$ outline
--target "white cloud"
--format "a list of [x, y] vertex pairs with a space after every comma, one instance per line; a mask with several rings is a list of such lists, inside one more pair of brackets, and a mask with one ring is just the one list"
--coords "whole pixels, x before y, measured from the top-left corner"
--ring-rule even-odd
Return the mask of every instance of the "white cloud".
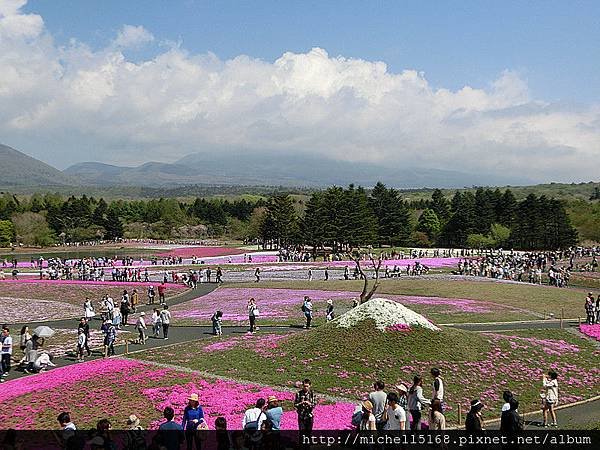
[[143, 45], [154, 41], [154, 36], [142, 26], [124, 25], [113, 42], [117, 47], [124, 48], [137, 48]]
[[[0, 0], [0, 134], [8, 142], [29, 142], [27, 150], [38, 157], [52, 151], [51, 162], [64, 166], [83, 160], [95, 160], [137, 163], [153, 159], [169, 161], [193, 152], [235, 149], [303, 154], [323, 154], [350, 161], [378, 161], [392, 167], [420, 166], [479, 172], [502, 172], [538, 179], [562, 181], [597, 179], [596, 167], [589, 163], [600, 156], [600, 108], [595, 105], [573, 109], [532, 99], [525, 81], [508, 69], [484, 89], [467, 86], [458, 90], [434, 89], [423, 73], [411, 69], [392, 74], [384, 63], [330, 56], [319, 47], [305, 53], [286, 53], [272, 63], [243, 56], [224, 61], [211, 54], [193, 55], [176, 45], [145, 61], [132, 62], [121, 51], [153, 40], [152, 35], [142, 27], [125, 26], [109, 47], [94, 51], [76, 40], [66, 47], [58, 47], [44, 29], [41, 17], [19, 13], [23, 2]], [[13, 23], [34, 21], [27, 32], [16, 33]]]

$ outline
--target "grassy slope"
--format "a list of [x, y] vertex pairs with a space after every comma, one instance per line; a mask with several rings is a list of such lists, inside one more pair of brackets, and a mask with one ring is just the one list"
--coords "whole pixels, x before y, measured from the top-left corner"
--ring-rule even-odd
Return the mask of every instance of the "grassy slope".
[[[561, 289], [545, 286], [540, 286], [525, 284], [489, 282], [475, 280], [471, 281], [428, 279], [402, 279], [398, 280], [383, 280], [377, 294], [385, 294], [427, 296], [481, 300], [531, 311], [542, 314], [546, 312], [552, 312], [558, 317], [562, 307], [565, 311], [565, 317], [576, 317], [581, 314], [585, 291], [574, 289]], [[276, 288], [299, 289], [305, 288], [329, 290], [348, 290], [360, 292], [362, 288], [362, 281], [314, 281], [309, 284], [305, 281], [291, 281], [289, 282], [260, 282], [260, 288]], [[247, 283], [235, 287], [257, 287], [255, 283]]]

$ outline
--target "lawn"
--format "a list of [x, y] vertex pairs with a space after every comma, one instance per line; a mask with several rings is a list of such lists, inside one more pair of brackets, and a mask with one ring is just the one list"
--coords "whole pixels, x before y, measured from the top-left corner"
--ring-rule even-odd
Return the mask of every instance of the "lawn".
[[489, 405], [489, 410], [500, 410], [502, 389], [511, 389], [520, 396], [522, 412], [539, 408], [539, 393], [542, 374], [552, 367], [557, 368], [560, 374], [562, 404], [597, 395], [596, 381], [600, 375], [597, 359], [600, 354], [592, 342], [561, 330], [506, 334], [481, 334], [448, 328], [436, 332], [420, 329], [382, 333], [373, 329], [369, 322], [363, 322], [355, 329], [342, 329], [332, 325], [282, 336], [273, 334], [204, 339], [189, 345], [185, 348], [155, 349], [136, 354], [136, 358], [154, 361], [163, 361], [230, 377], [286, 387], [307, 376], [315, 380], [319, 391], [354, 401], [363, 397], [369, 391], [374, 380], [381, 379], [391, 386], [400, 382], [409, 383], [415, 373], [425, 376], [425, 395], [429, 395], [431, 382], [428, 372], [431, 367], [441, 367], [446, 383], [447, 399], [449, 407], [448, 419], [455, 422], [458, 403], [466, 408], [471, 398], [480, 398]]
[[[386, 296], [383, 294], [480, 300], [518, 309], [539, 315], [553, 313], [556, 317], [560, 316], [561, 308], [564, 308], [566, 318], [574, 318], [584, 315], [583, 306], [587, 291], [580, 289], [562, 289], [546, 286], [531, 285], [526, 283], [502, 282], [493, 280], [445, 276], [439, 277], [433, 276], [408, 279], [383, 279], [377, 292], [377, 296]], [[351, 291], [360, 292], [362, 288], [362, 282], [353, 280], [347, 281], [305, 281], [261, 282], [260, 288], [306, 289], [309, 285], [311, 289], [341, 291]], [[257, 287], [252, 283], [239, 284], [239, 287]], [[433, 316], [429, 318], [436, 320]]]
[[[160, 423], [164, 407], [170, 406], [175, 409], [177, 422], [181, 420], [183, 410], [191, 393], [198, 393], [211, 430], [217, 417], [222, 416], [228, 420], [228, 429], [240, 429], [244, 411], [259, 399], [274, 395], [283, 401], [285, 412], [282, 421], [282, 429], [295, 429], [296, 417], [292, 407], [293, 391], [206, 377], [196, 373], [171, 369], [128, 359], [111, 358], [53, 369], [45, 373], [6, 382], [0, 392], [0, 403], [11, 406], [0, 411], [0, 419], [4, 428], [29, 429], [55, 429], [57, 415], [62, 411], [70, 411], [72, 418], [80, 430], [94, 428], [97, 421], [102, 418], [109, 418], [114, 429], [124, 429], [129, 414], [137, 414], [144, 428], [156, 429]], [[332, 429], [348, 427], [354, 405], [346, 402], [334, 402], [321, 397], [315, 411], [316, 429]]]
[[[237, 325], [248, 322], [247, 302], [251, 297], [256, 299], [260, 311], [259, 324], [266, 325], [296, 325], [304, 323], [304, 315], [301, 310], [304, 296], [309, 296], [313, 303], [314, 325], [324, 324], [328, 299], [332, 299], [337, 316], [351, 309], [353, 303], [352, 299], [359, 296], [359, 292], [309, 289], [278, 289], [258, 288], [254, 286], [245, 288], [221, 287], [207, 295], [173, 306], [171, 311], [178, 325], [210, 324], [210, 318], [217, 309], [224, 312], [223, 320], [225, 324]], [[393, 295], [381, 294], [381, 296], [394, 300], [439, 323], [534, 319], [535, 315], [517, 308], [485, 301], [457, 298]], [[312, 283], [304, 282], [303, 286], [313, 286]]]

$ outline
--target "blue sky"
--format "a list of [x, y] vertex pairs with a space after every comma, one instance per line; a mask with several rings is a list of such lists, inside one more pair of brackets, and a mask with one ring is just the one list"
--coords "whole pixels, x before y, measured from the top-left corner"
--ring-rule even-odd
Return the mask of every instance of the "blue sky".
[[123, 24], [142, 25], [157, 38], [155, 47], [128, 56], [135, 58], [148, 57], [163, 40], [181, 41], [184, 48], [194, 53], [212, 52], [224, 60], [242, 54], [272, 62], [287, 51], [303, 53], [314, 47], [325, 48], [330, 55], [384, 61], [392, 72], [408, 69], [422, 70], [433, 87], [459, 88], [465, 85], [484, 87], [505, 69], [516, 71], [528, 84], [533, 97], [550, 101], [586, 103], [600, 99], [600, 2], [596, 1], [361, 1], [284, 1], [280, 0], [244, 1], [217, 0], [213, 1], [83, 0], [31, 0], [23, 10], [40, 14], [56, 40], [65, 43], [74, 37], [98, 49], [108, 44]]
[[594, 162], [600, 155], [600, 1], [561, 2], [453, 1], [331, 1], [309, 2], [274, 1], [22, 0], [0, 0], [0, 140], [62, 169], [83, 160], [133, 166], [150, 161], [173, 162], [194, 152], [210, 158], [214, 153], [320, 157], [357, 163], [366, 162], [398, 168], [444, 169], [531, 181], [589, 181], [599, 177]]

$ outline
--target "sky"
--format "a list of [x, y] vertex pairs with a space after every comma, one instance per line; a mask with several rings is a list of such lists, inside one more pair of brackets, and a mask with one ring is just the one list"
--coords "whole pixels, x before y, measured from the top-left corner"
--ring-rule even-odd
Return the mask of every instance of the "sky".
[[589, 163], [600, 155], [600, 2], [493, 1], [226, 1], [0, 0], [0, 141], [61, 168], [86, 160], [132, 165], [152, 160], [170, 162], [191, 153], [242, 152], [322, 155], [332, 159], [373, 162], [395, 167], [436, 168], [484, 173], [508, 173], [539, 181], [597, 181], [597, 167]]

